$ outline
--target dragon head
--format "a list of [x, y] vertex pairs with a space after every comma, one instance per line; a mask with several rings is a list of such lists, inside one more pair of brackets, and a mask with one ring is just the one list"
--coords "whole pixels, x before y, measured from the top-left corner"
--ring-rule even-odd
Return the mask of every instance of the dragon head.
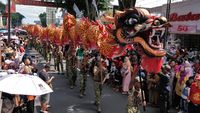
[[165, 32], [166, 27], [169, 27], [169, 23], [168, 23], [166, 18], [164, 17], [155, 17], [151, 16], [149, 12], [145, 9], [135, 8], [131, 9], [129, 9], [125, 11], [119, 15], [118, 16], [117, 20], [115, 20], [116, 30], [116, 37], [119, 43], [126, 44], [130, 44], [139, 43], [144, 51], [143, 53], [149, 56], [156, 57], [161, 57], [165, 56], [166, 52], [163, 48], [163, 43], [161, 42]]

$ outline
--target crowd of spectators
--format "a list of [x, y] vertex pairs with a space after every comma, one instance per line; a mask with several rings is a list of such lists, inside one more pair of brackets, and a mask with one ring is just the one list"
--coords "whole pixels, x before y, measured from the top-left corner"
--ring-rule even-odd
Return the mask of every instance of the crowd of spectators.
[[[0, 70], [1, 68], [0, 72], [6, 72], [9, 74], [16, 74], [18, 73], [23, 74], [27, 76], [33, 76], [37, 75], [38, 71], [37, 67], [36, 67], [38, 58], [37, 60], [35, 57], [36, 56], [31, 56], [25, 51], [28, 50], [28, 44], [27, 46], [28, 39], [24, 38], [19, 38], [19, 40], [11, 40], [11, 42], [9, 44], [6, 39], [1, 40], [1, 59], [0, 63], [1, 65]], [[30, 95], [16, 95], [10, 94], [3, 92], [2, 95], [3, 102], [2, 109], [1, 113], [34, 113], [35, 108], [34, 105], [36, 96]], [[47, 104], [46, 100], [47, 101], [48, 97], [40, 96], [42, 97], [46, 99], [41, 101], [42, 109], [41, 107], [42, 112], [44, 111], [45, 113], [46, 107], [43, 102], [44, 102], [45, 100], [45, 104]], [[43, 76], [47, 76], [47, 73], [41, 75], [39, 71], [39, 77], [42, 78]], [[46, 79], [43, 80], [48, 83], [52, 81], [50, 81]], [[43, 69], [45, 70], [47, 67], [47, 66]]]
[[[160, 108], [160, 113], [168, 112], [170, 108], [175, 108], [181, 113], [193, 113], [195, 108], [199, 109], [200, 103], [195, 103], [189, 98], [192, 92], [190, 93], [190, 89], [192, 84], [196, 84], [199, 80], [200, 69], [199, 52], [192, 49], [173, 49], [173, 52], [171, 49], [168, 53], [164, 58], [164, 63], [162, 69], [160, 73], [148, 73], [144, 70], [139, 68], [138, 61], [138, 56], [135, 52], [129, 51], [127, 55], [111, 59], [106, 58], [102, 57], [102, 61], [104, 65], [107, 69], [109, 73], [109, 78], [105, 81], [108, 85], [112, 86], [114, 91], [118, 91], [124, 94], [128, 94], [128, 92], [131, 88], [132, 77], [138, 75], [142, 77], [144, 81], [143, 80], [143, 85], [142, 89], [144, 90], [146, 100], [152, 107], [156, 107]], [[91, 58], [89, 61], [91, 70], [92, 72], [93, 63], [95, 63], [97, 58], [91, 54]], [[167, 102], [166, 106], [163, 102]], [[200, 92], [197, 93], [200, 94]]]
[[[101, 60], [104, 66], [107, 70], [109, 74], [105, 83], [113, 88], [114, 91], [119, 92], [127, 96], [129, 91], [132, 87], [132, 81], [135, 76], [139, 76], [143, 79], [142, 84], [142, 89], [145, 93], [145, 99], [151, 106], [160, 108], [160, 113], [167, 113], [170, 107], [174, 107], [181, 113], [194, 113], [200, 109], [200, 97], [196, 96], [194, 99], [195, 93], [200, 94], [200, 60], [200, 52], [192, 49], [179, 49], [171, 48], [168, 52], [168, 54], [163, 58], [164, 62], [160, 73], [149, 73], [144, 70], [139, 64], [139, 56], [136, 51], [128, 50], [126, 55], [110, 59], [100, 55], [96, 50], [88, 51], [84, 51], [89, 57], [88, 63], [89, 65], [89, 73], [87, 74], [93, 75], [93, 69], [97, 61]], [[19, 73], [30, 74], [37, 73], [37, 69], [35, 67], [36, 62], [29, 56], [25, 54], [25, 48], [27, 45], [26, 40], [20, 40], [18, 44], [14, 42], [10, 43], [9, 47], [5, 41], [0, 45], [3, 47], [1, 51], [1, 69], [6, 70], [12, 69]], [[15, 96], [16, 100], [18, 100], [19, 96]], [[16, 103], [17, 107], [21, 104]], [[62, 52], [65, 53], [65, 51]]]

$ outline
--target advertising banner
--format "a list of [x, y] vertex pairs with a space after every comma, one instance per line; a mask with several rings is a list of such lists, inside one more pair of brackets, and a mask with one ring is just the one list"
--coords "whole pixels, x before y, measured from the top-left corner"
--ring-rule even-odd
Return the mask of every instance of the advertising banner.
[[197, 31], [197, 26], [195, 25], [188, 25], [174, 24], [176, 25], [172, 24], [172, 27], [168, 30], [172, 33], [186, 33], [186, 34], [190, 33], [188, 34], [192, 33], [196, 33]]

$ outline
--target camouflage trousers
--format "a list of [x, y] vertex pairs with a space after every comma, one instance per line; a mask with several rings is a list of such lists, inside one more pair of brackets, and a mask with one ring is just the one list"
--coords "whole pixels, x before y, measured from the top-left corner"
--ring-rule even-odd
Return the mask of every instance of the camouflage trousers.
[[102, 86], [101, 82], [94, 82], [95, 94], [95, 102], [97, 106], [100, 106], [101, 100], [102, 90]]
[[55, 55], [53, 55], [54, 65], [54, 69], [57, 70], [57, 59]]
[[42, 46], [38, 44], [35, 46], [37, 47], [37, 51], [41, 54], [42, 54]]
[[47, 52], [45, 58], [46, 61], [50, 63], [51, 61], [52, 54], [49, 52]]
[[42, 50], [40, 51], [42, 51], [42, 55], [46, 61], [46, 57], [47, 55], [45, 48], [44, 50], [44, 46], [42, 46]]
[[87, 79], [87, 74], [85, 73], [81, 74], [80, 75], [80, 94], [84, 94], [85, 92]]
[[140, 111], [138, 107], [128, 106], [127, 107], [126, 113], [140, 113]]
[[63, 64], [62, 60], [58, 60], [57, 58], [56, 63], [56, 67], [58, 71], [59, 72], [63, 72]]
[[66, 69], [65, 75], [68, 79], [69, 75], [68, 71], [69, 69], [69, 65], [67, 59], [66, 61], [66, 65], [64, 66], [66, 66], [65, 70]]
[[129, 89], [128, 96], [128, 100], [126, 109], [126, 113], [140, 113], [139, 107], [138, 106], [134, 106], [134, 103], [133, 98], [135, 97], [134, 94], [135, 89], [133, 90], [134, 89], [130, 90]]
[[69, 79], [68, 77], [70, 87], [71, 86], [75, 86], [77, 84], [75, 84], [77, 77], [77, 73], [75, 68], [72, 68], [72, 66], [69, 66], [68, 73], [68, 75]]

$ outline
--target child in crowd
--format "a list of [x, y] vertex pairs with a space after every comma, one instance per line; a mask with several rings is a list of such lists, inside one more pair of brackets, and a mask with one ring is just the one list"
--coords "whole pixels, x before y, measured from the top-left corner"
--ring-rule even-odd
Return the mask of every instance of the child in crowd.
[[192, 82], [189, 80], [187, 80], [186, 83], [185, 87], [184, 87], [181, 95], [180, 106], [180, 111], [177, 113], [187, 113], [188, 111], [188, 100], [187, 102], [190, 90], [190, 87]]

